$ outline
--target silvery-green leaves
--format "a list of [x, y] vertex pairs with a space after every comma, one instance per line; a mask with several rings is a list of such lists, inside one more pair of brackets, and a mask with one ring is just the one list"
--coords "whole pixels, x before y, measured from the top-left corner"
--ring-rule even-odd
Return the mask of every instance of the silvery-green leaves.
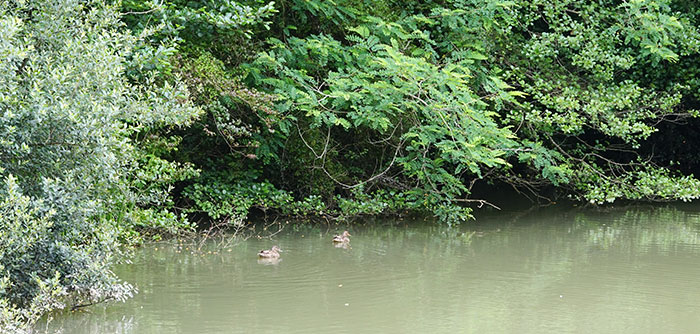
[[0, 192], [0, 275], [5, 280], [0, 303], [16, 305], [20, 310], [17, 316], [20, 323], [29, 324], [46, 312], [67, 302], [74, 304], [90, 303], [113, 299], [122, 300], [134, 292], [133, 287], [119, 280], [109, 269], [119, 253], [119, 224], [126, 224], [126, 212], [144, 194], [135, 191], [131, 179], [139, 152], [131, 136], [148, 128], [188, 125], [200, 112], [188, 102], [187, 92], [177, 83], [146, 81], [149, 86], [139, 86], [129, 82], [124, 74], [128, 55], [138, 39], [121, 30], [120, 16], [116, 9], [98, 1], [47, 0], [27, 2], [0, 2], [0, 154], [0, 171], [5, 184]]

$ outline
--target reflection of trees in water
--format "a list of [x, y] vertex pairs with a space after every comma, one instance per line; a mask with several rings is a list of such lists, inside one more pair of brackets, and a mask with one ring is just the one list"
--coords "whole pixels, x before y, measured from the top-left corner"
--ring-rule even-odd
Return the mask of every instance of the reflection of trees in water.
[[537, 211], [531, 211], [522, 216], [517, 213], [502, 216], [488, 217], [477, 222], [472, 229], [476, 231], [484, 230], [484, 237], [475, 239], [474, 243], [487, 242], [494, 248], [503, 247], [512, 243], [530, 244], [530, 248], [542, 243], [552, 246], [568, 248], [575, 247], [589, 247], [593, 249], [614, 249], [620, 251], [625, 250], [629, 252], [670, 251], [677, 247], [688, 246], [700, 246], [700, 213], [689, 209], [685, 206], [678, 207], [674, 206], [646, 206], [625, 208], [596, 210], [588, 209], [565, 209], [549, 208]]
[[613, 248], [636, 252], [661, 251], [673, 251], [679, 247], [694, 246], [700, 245], [700, 217], [698, 213], [685, 211], [672, 207], [660, 207], [655, 209], [643, 208], [631, 209], [616, 213], [612, 213], [607, 221], [601, 222], [595, 218], [590, 218], [584, 213], [578, 215], [574, 226], [586, 230], [588, 235], [588, 243], [606, 249]]
[[71, 334], [74, 328], [80, 328], [81, 332], [88, 333], [132, 334], [137, 333], [137, 328], [134, 316], [124, 316], [118, 319], [108, 315], [104, 305], [96, 306], [91, 312], [65, 312], [48, 323], [44, 322], [39, 324], [32, 333], [41, 334]]

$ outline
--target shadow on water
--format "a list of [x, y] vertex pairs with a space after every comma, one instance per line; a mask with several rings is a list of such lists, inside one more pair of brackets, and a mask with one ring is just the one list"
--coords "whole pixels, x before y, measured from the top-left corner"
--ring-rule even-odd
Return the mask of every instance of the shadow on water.
[[[700, 279], [700, 208], [679, 206], [592, 210], [553, 207], [519, 212], [486, 212], [476, 222], [450, 228], [430, 221], [369, 219], [347, 226], [291, 223], [271, 239], [254, 237], [242, 242], [207, 242], [196, 252], [193, 245], [174, 242], [152, 244], [137, 251], [132, 265], [115, 268], [120, 277], [138, 286], [141, 293], [127, 303], [95, 307], [88, 312], [58, 314], [52, 322], [38, 325], [39, 332], [80, 333], [316, 333], [332, 331], [346, 333], [371, 332], [396, 333], [416, 332], [557, 333], [583, 333], [694, 332], [700, 329]], [[260, 261], [255, 253], [278, 243], [284, 251], [280, 261]], [[346, 229], [352, 231], [351, 243], [335, 248], [331, 236]]]

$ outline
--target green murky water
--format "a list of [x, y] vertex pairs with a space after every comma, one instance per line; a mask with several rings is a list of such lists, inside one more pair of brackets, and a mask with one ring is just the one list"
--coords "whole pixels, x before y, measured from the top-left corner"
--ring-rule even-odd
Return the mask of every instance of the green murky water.
[[[132, 264], [116, 268], [119, 275], [139, 288], [140, 293], [128, 302], [95, 307], [88, 312], [58, 315], [51, 323], [38, 325], [41, 331], [65, 333], [467, 333], [691, 333], [700, 331], [700, 211], [680, 208], [641, 208], [600, 212], [548, 208], [531, 212], [490, 214], [473, 223], [451, 228], [427, 222], [375, 221], [347, 228], [353, 234], [350, 248], [335, 248], [329, 238], [344, 226], [287, 226], [271, 239], [250, 239], [223, 246], [220, 241], [205, 245], [203, 254], [191, 253], [191, 246], [172, 243], [152, 244], [138, 251]], [[284, 251], [280, 263], [259, 263], [256, 252], [278, 243]]]

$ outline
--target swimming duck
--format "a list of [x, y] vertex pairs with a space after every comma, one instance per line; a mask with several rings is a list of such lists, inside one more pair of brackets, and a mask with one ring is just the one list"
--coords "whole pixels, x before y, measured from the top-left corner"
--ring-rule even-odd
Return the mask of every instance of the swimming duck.
[[350, 242], [350, 239], [348, 237], [352, 235], [346, 230], [341, 235], [337, 235], [333, 237], [332, 241], [335, 243], [346, 243]]
[[275, 259], [280, 257], [280, 252], [282, 252], [282, 251], [279, 247], [275, 245], [269, 250], [261, 250], [258, 254], [259, 257], [262, 258]]

